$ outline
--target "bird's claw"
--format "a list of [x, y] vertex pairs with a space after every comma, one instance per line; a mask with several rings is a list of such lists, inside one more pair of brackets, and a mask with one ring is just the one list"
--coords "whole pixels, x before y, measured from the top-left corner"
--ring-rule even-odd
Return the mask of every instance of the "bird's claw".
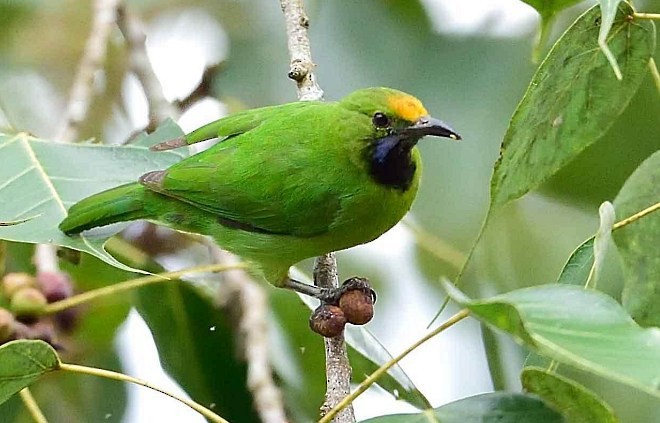
[[368, 293], [371, 297], [374, 304], [376, 301], [376, 292], [371, 287], [368, 279], [359, 277], [351, 277], [343, 282], [341, 286], [337, 288], [322, 288], [317, 297], [323, 304], [338, 305], [340, 299], [344, 293], [354, 290], [359, 290]]

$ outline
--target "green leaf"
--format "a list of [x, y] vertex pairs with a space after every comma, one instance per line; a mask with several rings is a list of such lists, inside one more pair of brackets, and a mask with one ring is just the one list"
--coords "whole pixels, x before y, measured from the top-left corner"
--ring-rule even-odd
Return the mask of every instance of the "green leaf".
[[[624, 226], [619, 228], [613, 232], [613, 237], [619, 251], [624, 267], [625, 279], [622, 297], [624, 306], [638, 323], [644, 326], [651, 325], [660, 327], [660, 257], [658, 250], [660, 235], [660, 211], [656, 211]], [[616, 213], [621, 220], [660, 202], [660, 150], [652, 155], [637, 168], [625, 183], [614, 202]]]
[[574, 286], [553, 284], [521, 289], [483, 300], [471, 300], [449, 283], [445, 283], [445, 288], [453, 299], [469, 309], [476, 318], [505, 331], [540, 354], [555, 360], [627, 385], [660, 398], [660, 331], [655, 328], [644, 329], [637, 325], [616, 301], [603, 293]]
[[190, 282], [173, 281], [142, 288], [137, 292], [138, 300], [137, 308], [149, 327], [154, 337], [163, 367], [195, 401], [208, 407], [228, 420], [238, 422], [259, 422], [252, 401], [252, 397], [247, 388], [246, 364], [238, 355], [237, 324], [228, 315], [228, 310], [219, 308], [212, 298]]
[[615, 415], [613, 409], [593, 392], [574, 381], [541, 368], [533, 367], [525, 367], [521, 375], [521, 379], [524, 390], [540, 396], [542, 398], [565, 416], [569, 422], [586, 422], [615, 423], [619, 421]]
[[[136, 181], [139, 176], [147, 171], [166, 168], [182, 159], [186, 154], [178, 151], [156, 153], [143, 146], [112, 146], [81, 144], [65, 144], [43, 141], [22, 133], [14, 136], [0, 135], [0, 221], [16, 221], [31, 219], [20, 225], [0, 227], [0, 239], [31, 243], [50, 243], [89, 253], [114, 266], [131, 271], [136, 271], [119, 262], [104, 250], [103, 245], [114, 232], [105, 231], [101, 234], [69, 237], [60, 232], [57, 226], [66, 214], [66, 209], [79, 200], [94, 193], [129, 182]], [[147, 137], [151, 144], [182, 135], [181, 130], [173, 122], [168, 121]]]
[[434, 409], [429, 409], [417, 414], [403, 414], [382, 416], [366, 420], [361, 423], [482, 423], [486, 422], [509, 423], [531, 422], [544, 423], [565, 422], [561, 415], [546, 405], [535, 396], [515, 393], [494, 392], [479, 395], [459, 400]]
[[536, 9], [541, 16], [545, 18], [551, 18], [560, 11], [566, 8], [578, 3], [583, 0], [521, 0]]
[[42, 341], [34, 340], [21, 340], [10, 342], [0, 346], [0, 404], [4, 403], [12, 396], [24, 388], [28, 386], [44, 374], [57, 369], [60, 363], [56, 352], [50, 345]]
[[595, 237], [592, 236], [581, 244], [575, 249], [562, 269], [557, 281], [558, 284], [567, 284], [581, 286], [585, 286], [588, 279], [591, 268], [594, 262], [594, 243]]
[[[127, 385], [110, 379], [97, 377], [88, 377], [68, 372], [59, 372], [55, 377], [44, 377], [30, 387], [33, 396], [50, 423], [65, 422], [89, 422], [122, 423], [127, 401]], [[0, 414], [2, 423], [34, 423], [33, 419], [18, 396], [14, 396], [8, 401], [0, 405]], [[94, 351], [94, 357], [89, 357], [86, 350], [84, 359], [85, 365], [107, 369], [121, 370], [121, 362], [114, 350], [108, 349], [103, 351]]]
[[621, 65], [624, 78], [619, 82], [612, 72], [608, 61], [597, 46], [600, 16], [599, 7], [593, 7], [579, 18], [556, 43], [535, 74], [529, 87], [513, 116], [502, 144], [500, 156], [496, 164], [491, 181], [491, 206], [500, 206], [523, 195], [541, 184], [603, 135], [625, 108], [639, 87], [647, 71], [647, 64], [654, 50], [655, 38], [654, 26], [651, 22], [641, 21], [629, 22], [626, 17], [634, 11], [626, 4], [622, 4], [613, 25], [608, 43], [611, 50]]

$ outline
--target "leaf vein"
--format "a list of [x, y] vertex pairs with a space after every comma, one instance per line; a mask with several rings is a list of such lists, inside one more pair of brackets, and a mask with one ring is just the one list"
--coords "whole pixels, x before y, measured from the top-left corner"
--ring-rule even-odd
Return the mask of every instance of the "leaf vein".
[[4, 189], [5, 188], [15, 181], [31, 171], [35, 169], [35, 167], [34, 166], [30, 166], [25, 169], [6, 181], [6, 182], [1, 185], [0, 186], [0, 190]]
[[21, 139], [30, 160], [33, 164], [40, 175], [44, 182], [44, 183], [51, 193], [52, 196], [55, 200], [64, 215], [66, 215], [66, 209], [57, 191], [52, 183], [49, 176], [39, 161], [34, 151], [24, 136]]

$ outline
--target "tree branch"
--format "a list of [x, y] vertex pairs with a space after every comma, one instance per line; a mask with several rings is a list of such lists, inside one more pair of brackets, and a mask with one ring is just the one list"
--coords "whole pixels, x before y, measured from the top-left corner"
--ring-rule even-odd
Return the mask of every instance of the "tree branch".
[[62, 125], [55, 139], [61, 142], [72, 142], [77, 138], [80, 126], [87, 117], [93, 95], [93, 88], [95, 76], [104, 64], [107, 50], [108, 39], [116, 20], [117, 8], [120, 0], [96, 0], [94, 4], [94, 13], [92, 27], [72, 86]]
[[298, 94], [298, 98], [303, 101], [316, 100], [321, 100], [323, 97], [323, 91], [317, 83], [314, 76], [313, 71], [315, 65], [312, 61], [310, 43], [307, 32], [309, 27], [309, 19], [305, 13], [302, 0], [280, 0], [281, 7], [285, 17], [288, 46], [291, 62], [288, 77], [297, 82]]
[[[240, 315], [238, 328], [247, 364], [247, 385], [254, 398], [255, 407], [262, 421], [270, 423], [287, 423], [281, 394], [273, 379], [269, 358], [267, 298], [266, 294], [259, 284], [249, 277], [245, 271], [233, 271], [224, 272], [221, 287], [228, 306], [233, 305]], [[215, 262], [227, 264], [238, 263], [237, 257], [220, 249], [209, 241], [212, 256]]]
[[[326, 362], [326, 392], [324, 402], [320, 409], [322, 417], [341, 402], [350, 394], [350, 384], [352, 369], [348, 357], [343, 331], [341, 335], [331, 338], [324, 338]], [[339, 283], [335, 255], [331, 253], [318, 257], [315, 262], [314, 273], [315, 285], [329, 287], [338, 287]], [[351, 403], [339, 412], [333, 422], [338, 423], [351, 423], [355, 421], [353, 408]]]
[[[299, 100], [305, 101], [314, 100], [323, 100], [323, 91], [317, 83], [313, 73], [314, 65], [311, 55], [310, 41], [308, 35], [309, 19], [305, 13], [302, 0], [280, 0], [280, 4], [285, 17], [288, 45], [291, 62], [288, 76], [297, 82], [297, 91]], [[332, 338], [324, 338], [326, 362], [326, 379], [327, 383], [325, 400], [321, 408], [321, 415], [332, 409], [350, 393], [350, 383], [352, 370], [348, 358], [343, 332], [342, 335]], [[335, 288], [339, 286], [335, 256], [331, 253], [317, 258], [314, 269], [314, 282], [318, 287]], [[332, 422], [339, 423], [351, 423], [356, 421], [351, 404], [338, 413]]]
[[163, 92], [162, 86], [155, 73], [149, 60], [146, 48], [146, 36], [144, 32], [142, 23], [126, 9], [125, 5], [121, 4], [118, 10], [117, 23], [126, 41], [129, 54], [130, 67], [138, 79], [144, 91], [148, 104], [149, 113], [150, 129], [156, 128], [157, 124], [169, 118], [176, 119], [181, 113], [172, 103], [168, 102]]

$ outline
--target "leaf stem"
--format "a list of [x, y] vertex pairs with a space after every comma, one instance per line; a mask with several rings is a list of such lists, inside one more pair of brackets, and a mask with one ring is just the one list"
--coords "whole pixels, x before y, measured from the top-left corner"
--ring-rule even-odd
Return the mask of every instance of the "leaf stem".
[[68, 308], [106, 296], [111, 295], [156, 283], [177, 280], [184, 275], [193, 273], [212, 272], [220, 272], [230, 270], [247, 268], [247, 263], [237, 263], [235, 264], [215, 264], [198, 266], [185, 269], [179, 271], [167, 272], [139, 278], [133, 279], [97, 289], [88, 291], [47, 305], [41, 313], [48, 314], [56, 313]]
[[618, 222], [613, 225], [612, 230], [615, 230], [627, 225], [647, 215], [660, 209], [660, 202], [658, 202], [622, 220]]
[[[454, 285], [458, 287], [461, 281], [461, 279], [473, 256], [479, 243], [485, 232], [485, 229], [491, 217], [492, 205], [490, 210], [489, 208], [486, 216], [483, 221], [478, 234], [470, 249], [465, 257], [465, 259], [454, 281]], [[427, 326], [427, 330], [432, 325], [446, 308], [451, 298], [447, 295], [438, 311], [434, 316]]]
[[554, 18], [547, 16], [541, 15], [541, 24], [539, 28], [538, 33], [536, 37], [532, 51], [532, 61], [535, 65], [541, 60], [541, 56], [548, 41], [551, 30], [552, 25], [554, 21]]
[[437, 328], [430, 332], [410, 346], [400, 354], [383, 365], [375, 371], [358, 386], [355, 391], [347, 396], [333, 408], [326, 413], [317, 423], [330, 423], [334, 416], [352, 402], [372, 385], [391, 368], [398, 363], [410, 353], [430, 339], [469, 316], [469, 309], [462, 309]]
[[658, 13], [634, 13], [633, 16], [635, 18], [641, 19], [656, 20], [660, 20], [660, 14]]
[[103, 369], [78, 365], [64, 363], [60, 363], [58, 370], [68, 371], [74, 373], [90, 375], [140, 385], [170, 397], [186, 405], [199, 413], [214, 423], [229, 423], [228, 421], [213, 412], [209, 409], [192, 400], [185, 398], [159, 388], [145, 381], [120, 373]]
[[28, 387], [22, 389], [19, 393], [21, 399], [23, 403], [27, 409], [30, 415], [36, 423], [48, 423], [48, 422]]

